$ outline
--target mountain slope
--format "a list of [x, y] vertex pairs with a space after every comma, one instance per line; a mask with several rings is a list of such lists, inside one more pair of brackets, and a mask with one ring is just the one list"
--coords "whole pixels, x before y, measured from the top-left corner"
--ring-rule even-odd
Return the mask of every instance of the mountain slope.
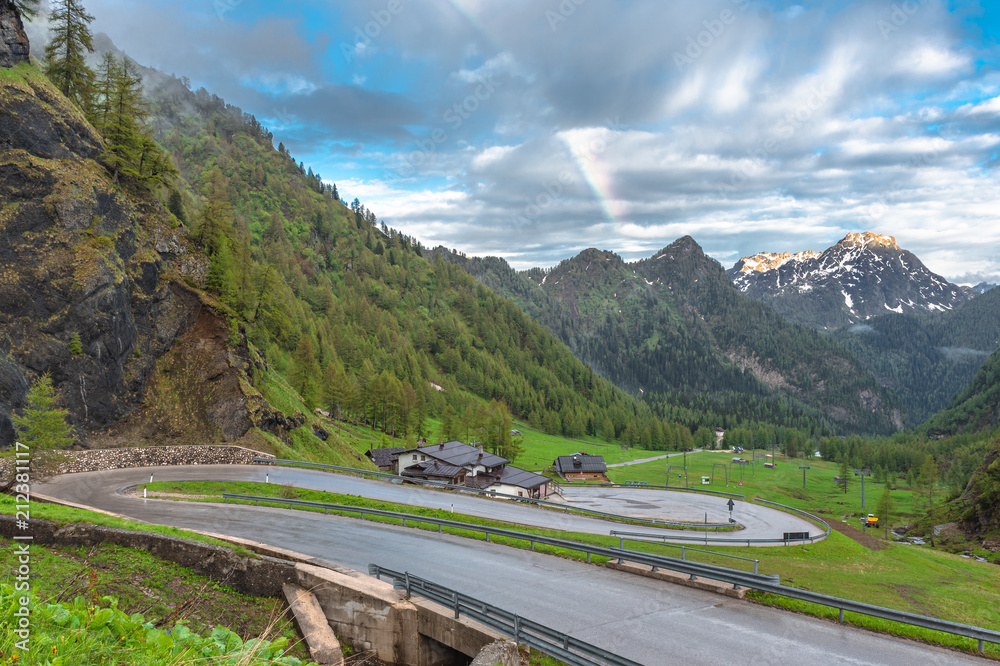
[[[3, 231], [0, 253], [0, 329], [3, 350], [0, 359], [0, 445], [13, 441], [11, 411], [22, 406], [29, 382], [43, 372], [49, 372], [82, 442], [120, 421], [142, 404], [150, 376], [176, 339], [188, 336], [198, 321], [206, 325], [222, 321], [189, 285], [203, 281], [209, 262], [173, 228], [168, 214], [149, 192], [113, 182], [108, 172], [98, 161], [104, 149], [103, 140], [72, 105], [32, 66], [25, 64], [12, 69], [0, 69], [0, 227]], [[200, 390], [197, 408], [187, 411], [187, 423], [230, 440], [240, 439], [252, 425], [253, 399], [239, 390], [247, 350], [234, 344], [233, 359], [214, 372], [221, 385], [231, 380], [236, 392], [225, 396]]]
[[978, 371], [970, 384], [950, 402], [947, 408], [931, 417], [920, 429], [935, 437], [996, 429], [1000, 424], [1000, 350], [991, 355]]
[[919, 423], [946, 407], [951, 400], [970, 383], [985, 360], [1000, 347], [1000, 291], [992, 290], [950, 311], [927, 315], [905, 314], [887, 314], [872, 318], [864, 323], [845, 327], [834, 332], [832, 336], [860, 359], [882, 385], [894, 390], [914, 423]]
[[[180, 80], [158, 74], [152, 87], [152, 109], [159, 139], [180, 168], [179, 196], [193, 237], [200, 238], [219, 267], [231, 256], [231, 282], [219, 294], [232, 310], [232, 324], [241, 328], [270, 365], [286, 372], [310, 405], [339, 406], [343, 414], [398, 435], [427, 434], [425, 420], [451, 407], [461, 414], [481, 401], [501, 400], [515, 416], [534, 420], [554, 434], [593, 434], [607, 419], [615, 424], [615, 438], [630, 424], [644, 431], [653, 418], [649, 408], [593, 373], [550, 333], [529, 319], [515, 304], [483, 287], [453, 264], [428, 261], [419, 242], [383, 225], [356, 198], [349, 208], [335, 196], [333, 186], [299, 163], [280, 145], [275, 150], [270, 133], [253, 117], [202, 89], [192, 93]], [[214, 248], [206, 233], [208, 217], [216, 203], [229, 208]], [[266, 296], [256, 283], [270, 275]]]
[[481, 281], [510, 296], [569, 345], [575, 354], [618, 385], [656, 401], [664, 397], [668, 403], [688, 403], [696, 393], [716, 394], [719, 404], [732, 402], [725, 396], [739, 396], [748, 408], [739, 418], [803, 426], [817, 418], [843, 431], [890, 432], [903, 424], [893, 399], [837, 344], [812, 331], [788, 322], [764, 305], [740, 294], [719, 264], [706, 256], [692, 239], [685, 236], [649, 259], [628, 264], [612, 253], [590, 249], [546, 272], [535, 270], [517, 275], [502, 260], [453, 258]]
[[492, 399], [504, 401], [516, 415], [536, 417], [551, 433], [581, 435], [610, 420], [619, 436], [626, 428], [647, 433], [654, 418], [648, 406], [621, 392], [577, 361], [566, 347], [507, 300], [498, 297], [455, 266], [425, 260], [418, 242], [384, 226], [356, 200], [350, 209], [333, 196], [333, 188], [271, 144], [271, 135], [252, 117], [205, 91], [190, 92], [180, 80], [162, 76], [150, 102], [159, 139], [180, 168], [179, 180], [155, 193], [124, 183], [115, 186], [99, 160], [103, 141], [79, 114], [32, 66], [0, 71], [0, 198], [3, 202], [0, 299], [4, 348], [0, 364], [0, 434], [6, 442], [13, 436], [9, 414], [22, 406], [29, 381], [40, 372], [52, 372], [60, 406], [68, 409], [81, 441], [96, 445], [173, 441], [233, 441], [260, 427], [288, 438], [307, 417], [274, 411], [263, 396], [281, 394], [273, 374], [284, 375], [310, 406], [336, 404], [347, 415], [393, 435], [414, 437], [426, 429], [425, 419], [450, 407], [470, 415]]
[[835, 245], [821, 253], [803, 252], [795, 255], [767, 253], [741, 259], [727, 274], [745, 295], [765, 302], [788, 319], [819, 329], [832, 329], [864, 321], [887, 312], [938, 312], [951, 310], [977, 295], [973, 289], [952, 284], [927, 269], [915, 255], [899, 247], [893, 237], [864, 232], [849, 234]]

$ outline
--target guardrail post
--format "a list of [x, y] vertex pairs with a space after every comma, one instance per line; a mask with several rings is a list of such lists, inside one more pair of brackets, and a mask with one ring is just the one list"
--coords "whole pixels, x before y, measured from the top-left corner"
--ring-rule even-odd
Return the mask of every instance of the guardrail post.
[[410, 576], [408, 572], [404, 572], [405, 582], [405, 587], [406, 597], [408, 598], [411, 596], [410, 591], [411, 589]]
[[406, 527], [407, 525], [406, 518], [403, 518], [403, 526]]
[[685, 546], [682, 545], [681, 548], [681, 559], [684, 560], [686, 559], [686, 550]]
[[519, 634], [520, 636], [520, 627], [521, 619], [518, 615], [514, 615], [514, 639], [515, 643], [520, 643]]
[[534, 551], [535, 549], [535, 543], [532, 539], [532, 541], [530, 541], [531, 546], [531, 550]]
[[489, 542], [490, 542], [491, 537], [491, 533], [488, 531], [486, 531], [486, 541]]
[[454, 618], [458, 619], [460, 614], [459, 611], [459, 605], [458, 592], [454, 590], [453, 594], [453, 598]]
[[839, 621], [842, 625], [843, 624], [844, 620], [844, 611], [841, 607], [841, 609], [839, 609]]
[[759, 560], [754, 560], [754, 573], [755, 575], [758, 574], [758, 568]]
[[589, 565], [591, 562], [591, 553], [588, 551], [586, 555], [586, 561]]
[[978, 644], [980, 654], [984, 654], [984, 641], [983, 639], [979, 639]]

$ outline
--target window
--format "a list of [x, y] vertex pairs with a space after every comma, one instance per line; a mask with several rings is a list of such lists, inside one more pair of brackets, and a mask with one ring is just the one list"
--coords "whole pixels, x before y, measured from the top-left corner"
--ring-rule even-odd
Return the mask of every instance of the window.
[[415, 454], [413, 454], [412, 459], [412, 461], [416, 462], [417, 460], [417, 455]]

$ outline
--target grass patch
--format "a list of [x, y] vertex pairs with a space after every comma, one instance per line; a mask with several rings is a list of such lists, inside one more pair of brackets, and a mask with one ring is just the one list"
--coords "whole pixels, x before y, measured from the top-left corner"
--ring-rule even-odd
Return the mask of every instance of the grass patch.
[[[142, 550], [103, 544], [93, 547], [47, 546], [35, 545], [31, 547], [32, 570], [39, 573], [31, 578], [32, 590], [36, 603], [72, 602], [79, 596], [90, 606], [99, 606], [103, 597], [115, 597], [119, 609], [129, 616], [140, 612], [152, 625], [171, 628], [179, 621], [198, 634], [211, 631], [216, 626], [229, 627], [244, 640], [267, 634], [283, 636], [294, 646], [289, 654], [308, 660], [308, 651], [300, 645], [290, 621], [282, 619], [284, 600], [245, 595], [171, 562], [159, 559]], [[14, 548], [0, 542], [0, 568], [6, 580], [12, 580], [19, 564]], [[65, 663], [86, 663], [82, 660]], [[278, 629], [273, 634], [268, 628]]]
[[[74, 523], [87, 523], [128, 530], [150, 532], [228, 548], [244, 557], [257, 557], [257, 555], [244, 547], [193, 532], [173, 527], [131, 521], [93, 511], [34, 501], [31, 505], [31, 518], [48, 520], [59, 524]], [[7, 495], [0, 495], [0, 513], [12, 515], [16, 512], [14, 497]]]
[[[851, 476], [846, 495], [833, 478], [839, 475], [839, 464], [818, 459], [789, 458], [778, 454], [776, 469], [764, 468], [759, 458], [756, 465], [729, 465], [736, 455], [729, 451], [704, 451], [686, 454], [689, 483], [693, 487], [743, 494], [749, 499], [755, 497], [787, 505], [829, 518], [854, 513], [858, 515], [873, 513], [886, 484], [874, 482], [870, 476], [865, 481], [865, 508], [861, 507], [861, 488], [860, 477]], [[637, 481], [663, 486], [666, 480], [666, 459], [608, 470], [609, 479], [617, 483]], [[891, 491], [897, 517], [907, 517], [913, 514], [915, 495], [909, 488], [894, 487]], [[670, 486], [683, 486], [684, 480], [677, 477], [679, 467], [685, 464], [685, 456], [669, 459], [669, 464], [679, 466], [671, 471]], [[721, 465], [713, 468], [718, 463], [726, 464], [730, 482], [726, 485]], [[798, 466], [807, 464], [805, 489], [803, 489], [803, 471]], [[701, 485], [702, 476], [709, 476], [712, 482], [706, 486]], [[900, 525], [905, 523], [896, 518], [892, 524]], [[749, 453], [737, 454], [749, 460]]]

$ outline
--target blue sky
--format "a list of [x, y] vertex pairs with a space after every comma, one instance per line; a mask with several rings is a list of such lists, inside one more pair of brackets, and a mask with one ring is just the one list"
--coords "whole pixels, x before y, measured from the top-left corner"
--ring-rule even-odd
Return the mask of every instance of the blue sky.
[[649, 256], [682, 235], [690, 235], [726, 267], [757, 251], [822, 250], [853, 230], [893, 235], [938, 274], [965, 282], [1000, 278], [1000, 191], [997, 166], [1000, 149], [1000, 2], [943, 2], [932, 0], [791, 3], [738, 0], [691, 2], [655, 0], [369, 0], [279, 3], [250, 0], [86, 0], [94, 25], [139, 62], [189, 79], [256, 115], [304, 162], [350, 197], [357, 196], [384, 221], [432, 245], [442, 244], [475, 255], [502, 255], [516, 267], [550, 266], [592, 245], [631, 258]]

